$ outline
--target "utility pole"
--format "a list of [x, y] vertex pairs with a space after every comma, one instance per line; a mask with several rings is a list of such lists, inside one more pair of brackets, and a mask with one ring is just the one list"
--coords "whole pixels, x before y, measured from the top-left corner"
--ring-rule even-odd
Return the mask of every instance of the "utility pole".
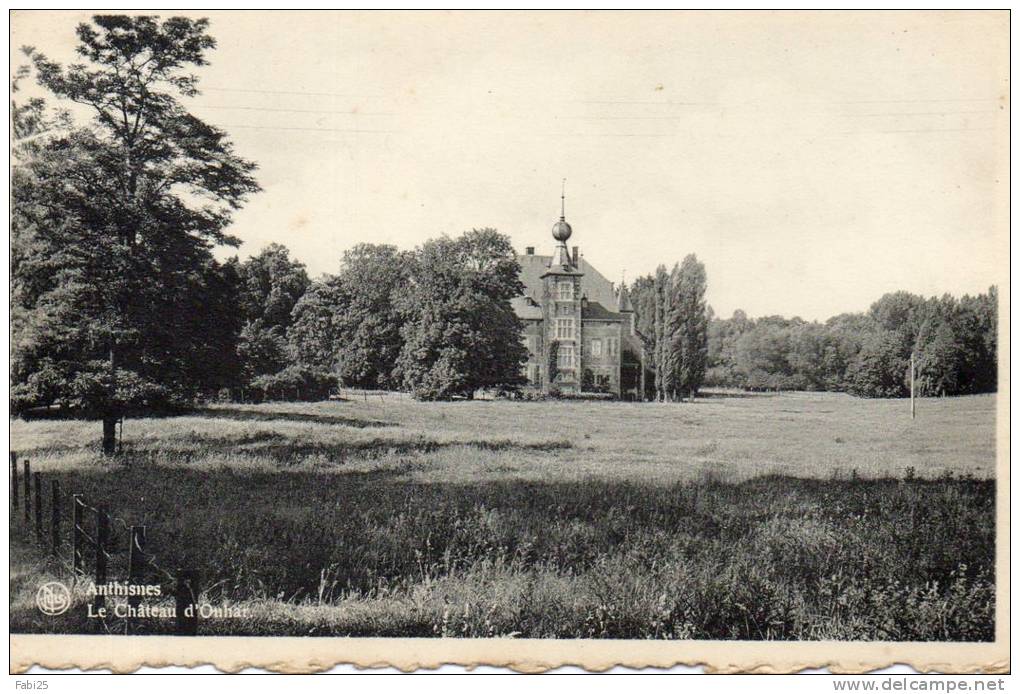
[[915, 419], [915, 360], [913, 350], [910, 359], [910, 399], [911, 419]]

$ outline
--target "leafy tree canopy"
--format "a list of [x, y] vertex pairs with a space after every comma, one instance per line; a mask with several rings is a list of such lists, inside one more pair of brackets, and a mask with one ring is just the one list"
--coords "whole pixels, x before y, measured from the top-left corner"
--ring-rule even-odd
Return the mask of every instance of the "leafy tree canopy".
[[77, 28], [79, 62], [65, 67], [26, 47], [39, 83], [59, 105], [72, 103], [87, 107], [92, 118], [77, 121], [66, 113], [48, 116], [41, 102], [29, 102], [15, 131], [25, 134], [12, 177], [12, 241], [17, 259], [12, 280], [16, 331], [13, 376], [18, 408], [52, 402], [103, 414], [105, 432], [127, 401], [185, 400], [198, 390], [229, 377], [219, 368], [210, 369], [206, 355], [222, 352], [222, 341], [231, 339], [230, 302], [213, 298], [233, 281], [209, 253], [212, 245], [237, 242], [225, 232], [233, 214], [258, 187], [253, 177], [255, 165], [236, 154], [225, 133], [188, 113], [178, 98], [197, 94], [197, 78], [189, 69], [204, 65], [214, 44], [205, 19], [99, 16]]

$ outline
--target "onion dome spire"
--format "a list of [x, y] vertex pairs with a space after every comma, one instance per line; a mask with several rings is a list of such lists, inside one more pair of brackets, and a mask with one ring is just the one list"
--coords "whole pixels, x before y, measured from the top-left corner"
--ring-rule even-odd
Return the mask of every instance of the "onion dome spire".
[[562, 182], [561, 197], [561, 215], [558, 222], [553, 226], [552, 231], [553, 238], [561, 244], [565, 244], [572, 234], [572, 229], [565, 219], [565, 177]]

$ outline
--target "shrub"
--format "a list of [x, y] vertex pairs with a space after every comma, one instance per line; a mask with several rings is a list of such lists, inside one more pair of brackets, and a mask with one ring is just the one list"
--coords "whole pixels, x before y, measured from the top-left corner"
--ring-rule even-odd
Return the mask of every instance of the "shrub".
[[315, 401], [328, 399], [330, 393], [338, 384], [337, 378], [332, 374], [299, 365], [292, 365], [275, 374], [259, 376], [252, 380], [250, 385], [258, 399], [263, 401], [284, 400]]

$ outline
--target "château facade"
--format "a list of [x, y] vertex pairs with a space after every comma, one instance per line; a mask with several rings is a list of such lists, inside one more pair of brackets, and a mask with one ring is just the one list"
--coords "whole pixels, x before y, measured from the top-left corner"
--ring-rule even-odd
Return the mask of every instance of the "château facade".
[[625, 399], [640, 399], [644, 389], [642, 340], [636, 329], [636, 316], [625, 285], [617, 288], [582, 257], [576, 245], [569, 252], [566, 243], [573, 233], [562, 212], [551, 232], [556, 243], [552, 256], [536, 255], [532, 246], [518, 257], [525, 294], [512, 300], [512, 308], [525, 325], [524, 338], [529, 352], [525, 372], [530, 387], [545, 393], [556, 391], [567, 394], [606, 393]]

